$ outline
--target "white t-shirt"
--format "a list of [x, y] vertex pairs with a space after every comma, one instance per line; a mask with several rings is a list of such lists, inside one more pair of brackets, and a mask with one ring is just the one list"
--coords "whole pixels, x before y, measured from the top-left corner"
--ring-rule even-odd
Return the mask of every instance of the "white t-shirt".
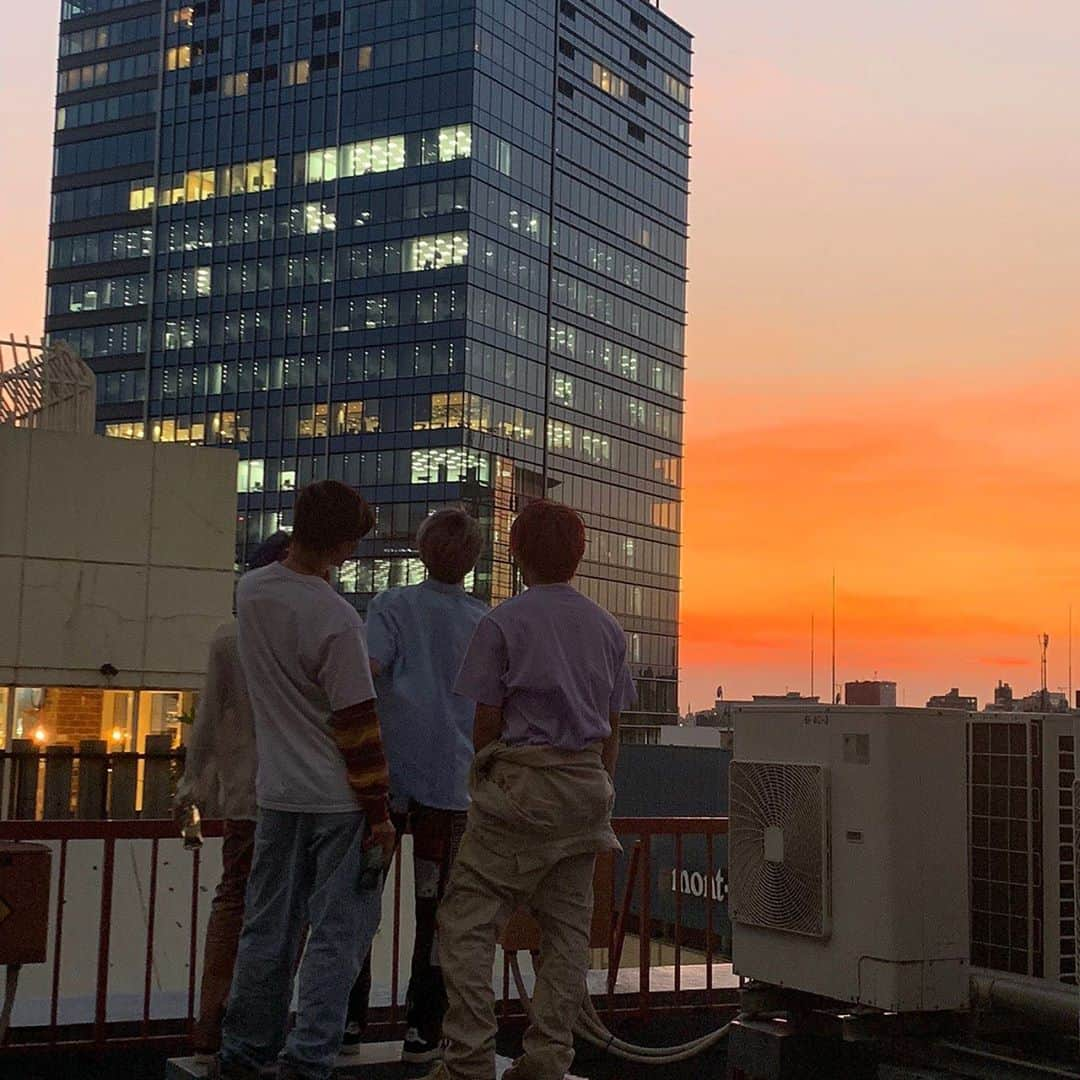
[[257, 755], [256, 799], [260, 808], [291, 812], [318, 813], [354, 812], [360, 807], [348, 783], [346, 767], [329, 727], [331, 713], [375, 698], [361, 617], [320, 577], [298, 574], [277, 563], [245, 574], [236, 589], [240, 656], [254, 715]]

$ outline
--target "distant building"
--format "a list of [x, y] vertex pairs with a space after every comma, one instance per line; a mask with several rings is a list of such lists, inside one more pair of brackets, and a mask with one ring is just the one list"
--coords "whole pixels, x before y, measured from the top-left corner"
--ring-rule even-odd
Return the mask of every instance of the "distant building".
[[954, 687], [946, 694], [932, 696], [927, 702], [926, 707], [936, 709], [957, 709], [969, 711], [977, 711], [978, 707], [977, 697], [971, 696], [960, 695], [958, 688]]
[[718, 687], [716, 701], [713, 709], [686, 714], [685, 726], [712, 728], [725, 728], [730, 726], [724, 716], [732, 707], [821, 706], [820, 696], [815, 695], [811, 696], [792, 691], [781, 694], [755, 694], [748, 700], [727, 700], [723, 698], [722, 687]]
[[[992, 706], [988, 704], [984, 711], [1038, 713], [1054, 713], [1070, 711], [1070, 701], [1067, 693], [1062, 691], [1036, 690], [1021, 698], [1016, 698], [1010, 684], [1000, 681], [994, 692], [994, 702]], [[1078, 695], [1077, 708], [1080, 708], [1080, 695]]]
[[[999, 680], [998, 684], [994, 692], [993, 711], [1013, 711], [1014, 707], [1014, 697], [1011, 685]], [[991, 710], [991, 706], [987, 705], [987, 711]]]
[[845, 704], [849, 706], [872, 706], [895, 707], [897, 703], [896, 683], [892, 681], [873, 680], [850, 682], [845, 683]]
[[1020, 712], [1053, 713], [1069, 711], [1070, 707], [1067, 693], [1058, 691], [1040, 690], [1035, 690], [1027, 696], [1016, 701], [1014, 705], [1014, 710]]

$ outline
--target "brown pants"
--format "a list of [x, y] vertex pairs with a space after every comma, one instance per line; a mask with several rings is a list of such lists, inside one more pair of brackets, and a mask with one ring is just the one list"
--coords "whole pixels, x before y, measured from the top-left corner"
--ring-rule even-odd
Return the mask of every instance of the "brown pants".
[[199, 1013], [193, 1028], [193, 1046], [196, 1053], [216, 1053], [220, 1046], [222, 1022], [231, 985], [244, 914], [245, 891], [252, 864], [256, 823], [248, 820], [226, 820], [222, 853], [223, 871], [212, 903], [204, 950], [204, 962], [200, 996]]

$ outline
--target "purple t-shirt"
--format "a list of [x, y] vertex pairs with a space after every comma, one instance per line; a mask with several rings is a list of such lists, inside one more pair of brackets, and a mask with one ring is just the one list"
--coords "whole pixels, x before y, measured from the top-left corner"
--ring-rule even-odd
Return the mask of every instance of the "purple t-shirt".
[[636, 701], [634, 684], [626, 664], [626, 640], [622, 628], [610, 614], [568, 584], [535, 586], [495, 608], [479, 623], [465, 657], [454, 691], [481, 704], [503, 708], [503, 741], [510, 745], [541, 745], [577, 751], [612, 734], [608, 715], [622, 712]]

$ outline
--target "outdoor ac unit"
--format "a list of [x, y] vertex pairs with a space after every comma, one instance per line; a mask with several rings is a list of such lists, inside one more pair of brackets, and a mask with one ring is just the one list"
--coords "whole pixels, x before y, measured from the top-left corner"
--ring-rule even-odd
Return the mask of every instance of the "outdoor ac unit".
[[966, 1008], [969, 999], [968, 970], [969, 931], [965, 715], [956, 711], [844, 707], [811, 709], [750, 707], [734, 710], [735, 740], [730, 776], [730, 906], [735, 971], [752, 980], [890, 1011], [926, 1011]]

